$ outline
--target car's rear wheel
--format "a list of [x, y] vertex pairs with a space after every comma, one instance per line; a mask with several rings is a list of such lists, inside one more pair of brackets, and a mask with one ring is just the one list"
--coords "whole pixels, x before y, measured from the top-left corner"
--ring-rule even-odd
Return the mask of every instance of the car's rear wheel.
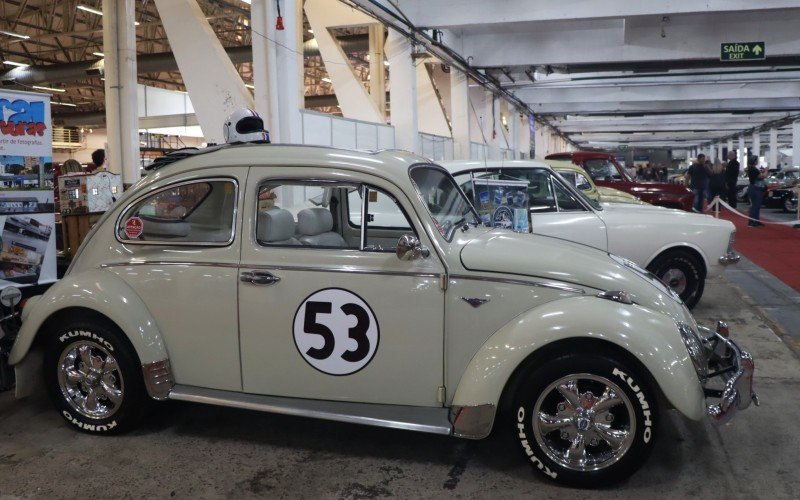
[[528, 372], [520, 382], [513, 400], [512, 422], [515, 438], [534, 467], [548, 478], [574, 486], [599, 487], [623, 480], [637, 470], [651, 450], [655, 435], [656, 409], [656, 397], [642, 374], [613, 355], [601, 354], [575, 353], [557, 357]]
[[673, 250], [655, 259], [648, 269], [679, 295], [688, 308], [692, 309], [699, 301], [703, 294], [705, 281], [705, 273], [702, 265], [697, 257], [683, 250]]
[[96, 434], [113, 434], [125, 431], [139, 420], [149, 401], [144, 386], [140, 365], [134, 351], [121, 332], [111, 326], [98, 321], [76, 321], [59, 329], [45, 341], [44, 374], [49, 394], [60, 414], [71, 425], [84, 432]]
[[794, 198], [791, 195], [787, 195], [784, 199], [783, 205], [784, 211], [789, 212], [793, 212], [797, 210], [797, 201], [792, 199]]

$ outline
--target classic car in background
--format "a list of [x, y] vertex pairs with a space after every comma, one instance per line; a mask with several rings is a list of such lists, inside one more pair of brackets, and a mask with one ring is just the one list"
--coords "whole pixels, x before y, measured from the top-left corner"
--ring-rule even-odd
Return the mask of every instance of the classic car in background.
[[610, 187], [627, 192], [650, 204], [664, 207], [681, 209], [690, 212], [692, 208], [693, 194], [688, 188], [678, 184], [647, 181], [640, 181], [632, 179], [624, 168], [617, 163], [613, 154], [600, 152], [579, 151], [551, 154], [546, 157], [547, 160], [566, 160], [582, 167], [591, 177], [597, 186]]
[[787, 212], [795, 212], [797, 209], [797, 204], [798, 190], [796, 186], [794, 187], [777, 187], [768, 189], [766, 196], [764, 198], [764, 206], [768, 208], [780, 208]]
[[608, 187], [596, 186], [594, 182], [581, 167], [576, 166], [572, 162], [559, 160], [547, 160], [544, 162], [548, 165], [572, 185], [583, 192], [588, 197], [601, 203], [623, 203], [644, 204], [646, 203], [629, 193]]
[[[41, 373], [58, 412], [71, 428], [104, 435], [133, 428], [151, 400], [173, 399], [480, 439], [495, 427], [514, 436], [522, 456], [549, 479], [594, 487], [628, 477], [644, 462], [657, 437], [661, 403], [694, 420], [706, 417], [723, 424], [752, 402], [753, 357], [737, 347], [721, 322], [715, 332], [698, 326], [688, 309], [664, 284], [629, 260], [561, 239], [478, 226], [478, 214], [450, 175], [442, 168], [412, 154], [395, 151], [374, 154], [317, 147], [240, 144], [181, 154], [153, 164], [150, 174], [125, 193], [88, 235], [64, 278], [24, 306], [20, 331], [9, 357], [17, 372], [17, 396], [31, 394]], [[559, 190], [558, 207], [570, 202], [579, 216], [596, 217], [583, 205], [591, 203], [547, 169], [544, 181]], [[158, 211], [167, 199], [171, 210]]]
[[645, 205], [621, 204], [599, 204], [556, 175], [546, 163], [535, 161], [455, 161], [441, 163], [448, 169], [465, 192], [471, 197], [475, 193], [471, 186], [474, 179], [498, 178], [504, 176], [529, 181], [529, 197], [532, 232], [542, 234], [580, 243], [622, 256], [651, 271], [671, 287], [691, 309], [695, 306], [703, 294], [706, 278], [718, 275], [725, 265], [737, 262], [739, 258], [733, 251], [734, 225], [730, 222], [709, 216]]

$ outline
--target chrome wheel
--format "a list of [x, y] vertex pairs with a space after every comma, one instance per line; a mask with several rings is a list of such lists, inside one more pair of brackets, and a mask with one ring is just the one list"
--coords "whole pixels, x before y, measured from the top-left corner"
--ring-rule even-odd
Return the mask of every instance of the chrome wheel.
[[663, 274], [661, 278], [663, 282], [679, 295], [683, 293], [686, 289], [687, 283], [687, 278], [685, 274], [682, 270], [674, 268], [670, 268]]
[[124, 392], [124, 383], [121, 370], [116, 360], [106, 348], [92, 341], [84, 340], [70, 344], [62, 353], [58, 361], [57, 374], [59, 388], [66, 402], [82, 416], [93, 419], [106, 419], [115, 414], [122, 403]]
[[532, 427], [537, 443], [550, 459], [565, 468], [582, 472], [599, 470], [610, 466], [622, 458], [633, 444], [636, 432], [636, 418], [631, 400], [620, 387], [605, 377], [584, 373], [563, 377], [550, 384], [540, 395], [536, 402], [532, 416]]

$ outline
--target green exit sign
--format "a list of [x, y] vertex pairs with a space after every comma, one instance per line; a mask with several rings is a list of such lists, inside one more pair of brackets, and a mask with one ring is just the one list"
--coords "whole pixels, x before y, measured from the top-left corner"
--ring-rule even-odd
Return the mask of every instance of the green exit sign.
[[731, 43], [721, 43], [721, 61], [759, 60], [764, 60], [766, 56], [765, 53], [765, 42], [735, 42]]

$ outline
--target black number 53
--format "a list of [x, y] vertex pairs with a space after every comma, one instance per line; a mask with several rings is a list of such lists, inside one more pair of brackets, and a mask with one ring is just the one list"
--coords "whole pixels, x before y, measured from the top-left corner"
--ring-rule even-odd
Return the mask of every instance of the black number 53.
[[[324, 343], [320, 348], [311, 347], [305, 352], [308, 356], [317, 360], [323, 360], [329, 358], [334, 353], [336, 340], [334, 333], [325, 325], [317, 322], [317, 314], [331, 314], [333, 305], [329, 302], [309, 301], [306, 305], [303, 326], [304, 333], [322, 336]], [[364, 308], [357, 304], [348, 303], [341, 306], [340, 310], [346, 315], [356, 317], [356, 325], [348, 329], [348, 337], [356, 341], [357, 345], [355, 349], [346, 351], [341, 356], [343, 360], [353, 363], [361, 362], [370, 353], [370, 343], [367, 334], [370, 324], [370, 316]]]

